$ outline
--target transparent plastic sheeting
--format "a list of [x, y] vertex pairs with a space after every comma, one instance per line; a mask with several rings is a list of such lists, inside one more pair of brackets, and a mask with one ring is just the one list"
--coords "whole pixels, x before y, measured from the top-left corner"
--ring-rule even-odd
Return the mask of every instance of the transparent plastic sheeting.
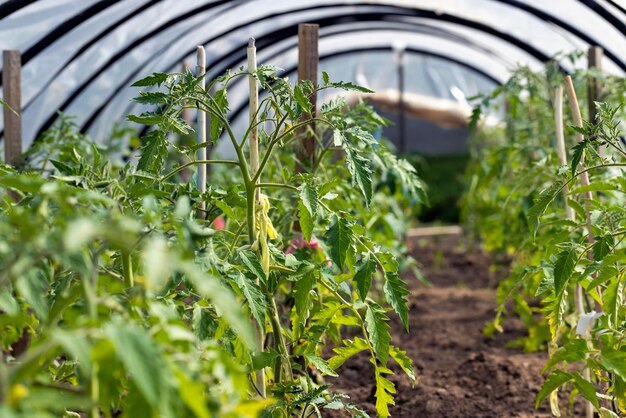
[[[606, 53], [603, 65], [607, 71], [623, 75], [626, 65], [626, 14], [623, 1], [595, 0], [292, 0], [209, 1], [205, 0], [136, 0], [112, 1], [80, 0], [40, 0], [33, 2], [0, 2], [0, 46], [4, 49], [20, 49], [23, 54], [23, 113], [25, 146], [30, 145], [36, 136], [54, 120], [57, 109], [76, 117], [77, 123], [98, 138], [105, 139], [114, 121], [122, 119], [125, 113], [139, 111], [127, 100], [135, 93], [127, 87], [135, 80], [155, 71], [165, 72], [179, 69], [183, 60], [193, 63], [193, 52], [199, 43], [207, 49], [207, 63], [213, 76], [229, 67], [234, 68], [242, 65], [248, 36], [254, 36], [259, 46], [259, 60], [291, 69], [295, 66], [297, 23], [316, 22], [322, 24], [320, 50], [322, 58], [333, 56], [338, 68], [356, 68], [355, 63], [368, 61], [367, 67], [381, 65], [351, 52], [389, 48], [394, 41], [403, 40], [418, 65], [437, 61], [437, 66], [407, 71], [408, 89], [445, 97], [452, 91], [462, 90], [463, 81], [451, 81], [449, 74], [456, 74], [463, 67], [463, 77], [483, 78], [500, 83], [517, 64], [536, 66], [557, 53], [585, 49], [592, 44], [603, 46]], [[233, 109], [242, 106], [245, 101], [245, 91], [233, 95]], [[380, 88], [393, 88], [390, 77], [379, 77]], [[342, 73], [340, 79], [353, 79], [358, 75]], [[381, 59], [390, 59], [391, 55], [374, 55]]]

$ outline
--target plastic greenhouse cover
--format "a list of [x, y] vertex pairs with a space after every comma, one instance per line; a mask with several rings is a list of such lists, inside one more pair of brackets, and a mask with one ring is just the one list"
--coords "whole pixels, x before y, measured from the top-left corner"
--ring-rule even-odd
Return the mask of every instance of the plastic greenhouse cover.
[[[99, 138], [105, 138], [113, 123], [135, 108], [127, 101], [135, 92], [127, 87], [131, 82], [151, 72], [178, 70], [184, 58], [191, 62], [191, 54], [197, 44], [205, 44], [209, 69], [221, 70], [241, 65], [248, 36], [253, 35], [259, 40], [259, 58], [289, 69], [294, 68], [296, 51], [295, 25], [305, 22], [323, 22], [320, 52], [324, 63], [341, 62], [336, 68], [356, 68], [355, 61], [369, 68], [374, 63], [350, 51], [387, 48], [396, 39], [404, 39], [416, 66], [430, 65], [408, 74], [409, 88], [439, 97], [450, 96], [453, 86], [465, 94], [464, 85], [487, 85], [483, 78], [501, 81], [516, 64], [536, 65], [556, 53], [584, 49], [593, 43], [602, 45], [607, 52], [603, 64], [608, 71], [622, 74], [626, 68], [625, 15], [618, 2], [603, 0], [581, 2], [574, 0], [307, 0], [286, 1], [266, 0], [237, 1], [177, 0], [127, 0], [116, 2], [101, 2], [93, 0], [39, 0], [17, 10], [0, 20], [0, 44], [3, 48], [20, 49], [27, 60], [23, 67], [24, 142], [27, 147], [40, 130], [54, 120], [56, 108], [76, 117], [77, 122]], [[245, 104], [245, 93], [234, 94], [233, 109]], [[367, 36], [368, 28], [378, 30], [375, 37]], [[341, 78], [355, 78], [358, 74], [342, 74]], [[371, 54], [377, 61], [386, 55]], [[370, 77], [369, 82], [385, 85]]]

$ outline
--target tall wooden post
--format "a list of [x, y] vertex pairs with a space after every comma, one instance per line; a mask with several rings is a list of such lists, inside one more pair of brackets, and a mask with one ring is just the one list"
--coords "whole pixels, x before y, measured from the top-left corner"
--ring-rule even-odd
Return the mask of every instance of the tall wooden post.
[[[300, 24], [298, 27], [298, 44], [299, 50], [298, 73], [298, 81], [310, 80], [314, 86], [317, 86], [318, 78], [319, 54], [319, 24]], [[297, 160], [296, 171], [301, 172], [305, 171], [312, 165], [315, 153], [315, 138], [310, 135], [304, 135], [297, 153]], [[309, 120], [316, 117], [317, 107], [317, 94], [313, 94], [310, 98], [312, 106], [312, 114], [304, 114], [301, 119], [303, 121]], [[299, 133], [302, 134], [309, 131], [307, 129], [315, 129], [315, 124], [313, 123], [301, 129]]]
[[[596, 77], [591, 77], [588, 84], [588, 98], [589, 120], [590, 122], [595, 123], [597, 112], [594, 102], [601, 100], [602, 94], [602, 89], [600, 80]], [[600, 71], [602, 70], [602, 66], [603, 48], [596, 46], [591, 46], [588, 51], [588, 68]]]
[[4, 119], [4, 159], [5, 163], [13, 165], [19, 163], [18, 159], [22, 151], [22, 134], [21, 111], [21, 53], [17, 50], [5, 50], [3, 53], [3, 69], [2, 74], [3, 97], [4, 101], [10, 108], [4, 107], [3, 111]]

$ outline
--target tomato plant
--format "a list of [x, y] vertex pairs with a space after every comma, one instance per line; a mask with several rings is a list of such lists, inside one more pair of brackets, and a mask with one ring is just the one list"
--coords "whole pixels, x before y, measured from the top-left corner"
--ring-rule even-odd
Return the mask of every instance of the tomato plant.
[[[342, 409], [356, 416], [368, 415], [328, 385], [347, 359], [361, 352], [368, 353], [376, 377], [377, 415], [388, 417], [396, 387], [388, 378], [392, 360], [415, 382], [412, 362], [401, 349], [391, 345], [388, 311], [393, 310], [408, 330], [407, 288], [400, 276], [402, 269], [415, 267], [397, 238], [404, 229], [403, 209], [391, 198], [404, 199], [413, 206], [426, 203], [423, 187], [411, 165], [388, 152], [371, 134], [385, 121], [362, 103], [350, 110], [340, 97], [321, 107], [315, 130], [306, 131], [318, 145], [307, 171], [296, 174], [294, 154], [308, 123], [299, 121], [303, 112], [311, 113], [310, 94], [323, 88], [367, 90], [349, 83], [332, 82], [325, 73], [320, 87], [304, 82], [293, 85], [276, 74], [278, 68], [261, 67], [253, 73], [264, 91], [255, 122], [242, 136], [236, 136], [229, 122], [228, 86], [237, 78], [251, 75], [242, 70], [219, 77], [204, 88], [191, 73], [154, 74], [134, 84], [146, 88], [135, 100], [156, 109], [127, 118], [152, 127], [142, 139], [137, 163], [128, 160], [122, 148], [98, 146], [72, 129], [71, 121], [64, 119], [26, 156], [27, 166], [18, 171], [3, 165], [0, 178], [3, 195], [0, 228], [2, 359], [0, 363], [0, 409], [3, 417], [74, 416], [81, 411], [93, 418], [103, 416], [321, 416], [324, 409]], [[192, 130], [179, 115], [187, 107], [200, 108], [210, 116], [210, 141], [230, 141], [237, 159], [196, 161], [197, 146], [171, 142], [172, 134], [186, 135]], [[206, 191], [202, 194], [187, 174], [201, 163], [215, 166]], [[246, 149], [251, 129], [259, 127], [260, 153], [259, 169], [252, 173]]]
[[[472, 188], [466, 199], [469, 205], [467, 213], [491, 247], [510, 254], [513, 259], [513, 274], [499, 285], [499, 297], [502, 304], [491, 332], [499, 327], [506, 300], [512, 297], [517, 312], [529, 326], [530, 334], [524, 343], [526, 348], [537, 349], [542, 342], [547, 342], [550, 359], [543, 370], [549, 374], [536, 399], [537, 406], [548, 397], [553, 414], [559, 415], [557, 388], [568, 387], [583, 397], [602, 417], [624, 412], [624, 387], [622, 329], [624, 311], [622, 279], [623, 275], [623, 227], [624, 146], [619, 128], [625, 91], [624, 80], [591, 71], [575, 71], [571, 92], [578, 91], [580, 97], [585, 98], [583, 91], [590, 77], [601, 78], [605, 86], [604, 103], [597, 103], [598, 118], [579, 125], [570, 117], [566, 118], [567, 154], [565, 164], [556, 155], [555, 88], [563, 83], [563, 76], [553, 62], [542, 74], [522, 68], [495, 96], [503, 93], [509, 105], [507, 123], [499, 133], [482, 132], [491, 147], [477, 150], [481, 157], [474, 162]], [[580, 105], [572, 98], [567, 114], [574, 112]], [[543, 307], [537, 308], [531, 299], [541, 299]]]

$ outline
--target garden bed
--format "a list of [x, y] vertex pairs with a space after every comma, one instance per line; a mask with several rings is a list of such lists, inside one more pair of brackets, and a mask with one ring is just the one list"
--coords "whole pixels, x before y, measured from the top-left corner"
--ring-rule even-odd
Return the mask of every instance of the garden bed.
[[[539, 410], [534, 409], [534, 399], [543, 382], [540, 372], [548, 357], [543, 353], [525, 353], [518, 349], [506, 348], [507, 343], [525, 332], [521, 323], [510, 319], [505, 324], [505, 332], [492, 339], [485, 338], [481, 332], [485, 324], [493, 320], [495, 306], [495, 285], [501, 272], [490, 270], [491, 260], [487, 255], [477, 250], [465, 250], [456, 236], [412, 239], [413, 257], [423, 264], [423, 272], [432, 283], [432, 287], [426, 287], [413, 276], [405, 276], [412, 292], [410, 299], [410, 334], [406, 333], [397, 317], [392, 319], [393, 343], [403, 348], [415, 362], [420, 384], [412, 389], [409, 380], [399, 373], [391, 378], [397, 388], [396, 406], [391, 409], [392, 417], [434, 417], [550, 417], [548, 402], [544, 402]], [[354, 402], [366, 408], [375, 417], [374, 374], [368, 357], [362, 354], [346, 362], [338, 379], [331, 380], [340, 390], [348, 394]]]

